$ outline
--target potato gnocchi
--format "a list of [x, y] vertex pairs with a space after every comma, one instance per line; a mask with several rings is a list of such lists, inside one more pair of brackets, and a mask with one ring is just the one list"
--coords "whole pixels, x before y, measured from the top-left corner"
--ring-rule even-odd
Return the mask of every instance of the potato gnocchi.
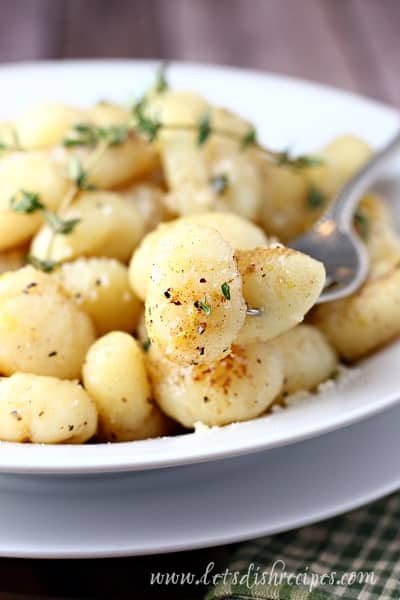
[[252, 123], [193, 92], [171, 90], [164, 82], [148, 91], [132, 108], [107, 101], [86, 108], [50, 103], [30, 108], [12, 122], [0, 122], [0, 441], [54, 444], [73, 444], [135, 441], [179, 433], [197, 425], [218, 426], [256, 418], [299, 391], [315, 391], [321, 383], [335, 376], [340, 360], [352, 363], [400, 335], [400, 239], [385, 201], [372, 192], [361, 200], [353, 223], [370, 256], [370, 276], [360, 291], [343, 300], [315, 306], [326, 281], [323, 264], [283, 245], [305, 231], [318, 219], [336, 193], [369, 158], [372, 151], [366, 142], [351, 135], [340, 136], [311, 156], [294, 156], [262, 146]]

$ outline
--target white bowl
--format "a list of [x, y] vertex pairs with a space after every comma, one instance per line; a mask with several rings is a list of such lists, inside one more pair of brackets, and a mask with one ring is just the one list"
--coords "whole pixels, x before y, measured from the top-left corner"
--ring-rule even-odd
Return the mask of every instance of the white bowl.
[[[284, 411], [248, 422], [177, 437], [127, 443], [73, 446], [18, 445], [4, 442], [0, 444], [0, 473], [95, 473], [142, 470], [214, 460], [290, 444], [345, 426], [372, 415], [396, 403], [400, 396], [397, 368], [400, 363], [400, 343], [395, 343], [363, 362], [354, 377], [345, 384]], [[174, 64], [170, 70], [171, 85], [199, 91], [215, 102], [226, 106], [248, 117], [256, 124], [261, 139], [276, 148], [292, 148], [296, 151], [312, 150], [339, 134], [352, 133], [361, 136], [375, 146], [383, 144], [398, 127], [398, 112], [381, 104], [347, 93], [289, 78], [236, 69], [195, 65]], [[0, 117], [12, 116], [25, 107], [41, 101], [60, 100], [69, 103], [86, 104], [105, 98], [124, 101], [139, 93], [151, 82], [157, 63], [137, 61], [85, 61], [81, 62], [42, 63], [0, 66]]]

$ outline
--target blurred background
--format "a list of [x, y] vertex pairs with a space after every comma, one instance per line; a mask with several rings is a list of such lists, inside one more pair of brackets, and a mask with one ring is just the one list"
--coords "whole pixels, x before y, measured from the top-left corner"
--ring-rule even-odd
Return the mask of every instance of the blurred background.
[[263, 69], [311, 79], [359, 92], [400, 106], [400, 79], [398, 71], [398, 58], [400, 54], [400, 0], [0, 0], [0, 62], [45, 59], [100, 57], [157, 58], [218, 63]]

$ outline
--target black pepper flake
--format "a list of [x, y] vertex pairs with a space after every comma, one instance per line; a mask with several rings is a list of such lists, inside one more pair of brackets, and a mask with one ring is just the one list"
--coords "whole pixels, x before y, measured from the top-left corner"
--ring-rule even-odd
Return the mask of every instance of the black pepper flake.
[[173, 304], [177, 306], [181, 306], [182, 303], [178, 300], [173, 300], [172, 303]]
[[17, 410], [12, 410], [10, 413], [10, 415], [14, 417], [17, 421], [21, 421], [22, 420], [22, 416], [19, 414]]
[[164, 295], [168, 300], [171, 296], [171, 294], [172, 288], [168, 288], [164, 293]]
[[68, 425], [68, 431], [70, 431], [70, 432], [74, 429], [74, 425]]
[[208, 281], [203, 277], [201, 278], [200, 278], [199, 282], [201, 283], [205, 283]]
[[204, 355], [205, 351], [205, 347], [200, 347], [199, 349], [199, 353], [202, 357]]
[[205, 403], [209, 402], [209, 397], [208, 396], [204, 396], [203, 399], [203, 400]]
[[39, 418], [43, 416], [45, 413], [43, 409], [38, 415]]
[[49, 357], [53, 357], [57, 355], [58, 354], [57, 351], [53, 351], [49, 353], [48, 356]]
[[96, 286], [101, 286], [102, 283], [100, 278], [96, 278], [95, 282]]
[[28, 294], [29, 290], [37, 286], [39, 284], [36, 282], [30, 282], [30, 283], [26, 285], [26, 286], [22, 292], [24, 294]]

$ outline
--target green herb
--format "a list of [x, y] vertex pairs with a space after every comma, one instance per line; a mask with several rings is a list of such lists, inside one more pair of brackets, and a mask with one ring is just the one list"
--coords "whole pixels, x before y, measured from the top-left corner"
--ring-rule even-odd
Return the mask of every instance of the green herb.
[[324, 194], [315, 186], [311, 186], [308, 193], [306, 201], [307, 201], [307, 207], [311, 210], [316, 210], [321, 208], [325, 206], [327, 200]]
[[199, 307], [203, 310], [207, 317], [211, 315], [211, 311], [212, 311], [211, 307], [207, 302], [206, 300], [202, 301], [199, 301]]
[[148, 352], [149, 349], [151, 345], [151, 341], [150, 338], [148, 338], [142, 342], [142, 347], [144, 351], [144, 352]]
[[97, 137], [96, 128], [90, 124], [78, 123], [72, 129], [72, 130], [63, 141], [63, 145], [67, 147], [82, 146], [88, 145], [90, 146], [95, 145], [97, 141]]
[[166, 74], [168, 67], [168, 63], [163, 63], [157, 70], [156, 74], [156, 78], [154, 88], [156, 93], [163, 93], [169, 89], [169, 85], [167, 79]]
[[362, 210], [363, 209], [359, 209], [355, 212], [353, 223], [354, 221], [354, 226], [357, 232], [364, 241], [368, 238], [370, 224], [368, 218]]
[[55, 262], [50, 260], [43, 260], [36, 257], [32, 255], [28, 255], [26, 258], [26, 262], [41, 271], [48, 273], [52, 272], [56, 267], [59, 264]]
[[111, 126], [107, 128], [99, 128], [98, 133], [100, 140], [106, 140], [109, 146], [114, 146], [123, 144], [126, 140], [129, 134], [129, 127], [126, 125], [120, 125], [116, 126]]
[[210, 179], [210, 183], [213, 189], [216, 194], [221, 195], [226, 191], [229, 186], [229, 179], [227, 175], [225, 174], [217, 174]]
[[209, 137], [212, 131], [211, 126], [211, 121], [209, 112], [205, 112], [199, 119], [198, 125], [197, 146], [203, 146]]
[[323, 164], [322, 159], [316, 156], [301, 155], [296, 157], [292, 157], [287, 149], [286, 151], [278, 152], [277, 155], [277, 164], [281, 166], [289, 166], [295, 169], [300, 169], [305, 168], [311, 166], [315, 166]]
[[226, 282], [225, 282], [221, 285], [221, 289], [225, 299], [229, 300], [231, 299], [230, 288], [229, 284]]
[[151, 118], [145, 114], [145, 110], [147, 102], [146, 98], [143, 98], [135, 105], [133, 111], [136, 118], [136, 123], [135, 128], [137, 132], [143, 134], [148, 140], [150, 142], [154, 141], [157, 137], [160, 129], [163, 125], [158, 121]]
[[63, 141], [64, 146], [68, 147], [83, 146], [94, 146], [103, 141], [107, 143], [110, 146], [120, 145], [125, 142], [129, 134], [129, 127], [126, 125], [118, 125], [106, 127], [99, 127], [88, 124], [81, 123], [75, 125], [72, 130]]
[[68, 173], [71, 180], [74, 181], [78, 188], [84, 190], [92, 190], [96, 188], [88, 182], [88, 173], [84, 169], [81, 162], [78, 158], [74, 156], [70, 160], [68, 167]]
[[241, 149], [243, 150], [250, 146], [257, 145], [257, 133], [255, 129], [251, 128], [243, 137], [241, 141]]
[[26, 214], [30, 214], [44, 209], [45, 208], [40, 199], [38, 193], [22, 190], [15, 195], [11, 198], [10, 202], [10, 206], [13, 211], [19, 213]]
[[64, 220], [59, 216], [55, 213], [48, 211], [44, 211], [43, 215], [46, 221], [54, 233], [65, 235], [70, 234], [80, 222], [81, 220], [80, 218], [68, 219]]

